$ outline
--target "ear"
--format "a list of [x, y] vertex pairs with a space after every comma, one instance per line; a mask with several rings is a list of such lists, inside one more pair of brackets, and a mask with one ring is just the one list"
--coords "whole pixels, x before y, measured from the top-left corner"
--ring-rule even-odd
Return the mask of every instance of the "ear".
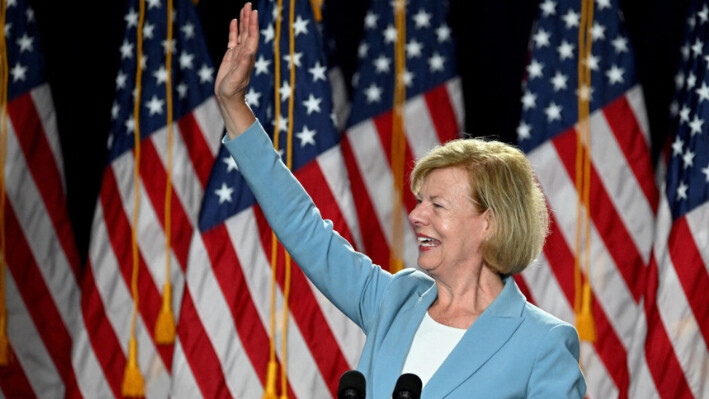
[[483, 229], [485, 240], [489, 239], [495, 232], [496, 219], [495, 218], [492, 210], [489, 208], [483, 212], [482, 216], [485, 223]]

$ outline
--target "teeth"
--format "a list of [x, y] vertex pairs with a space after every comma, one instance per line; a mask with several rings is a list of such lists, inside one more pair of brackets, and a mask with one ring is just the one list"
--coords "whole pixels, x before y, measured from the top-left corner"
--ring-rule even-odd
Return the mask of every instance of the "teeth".
[[428, 247], [435, 246], [438, 241], [431, 238], [423, 237], [418, 237], [418, 241], [420, 246], [424, 246]]

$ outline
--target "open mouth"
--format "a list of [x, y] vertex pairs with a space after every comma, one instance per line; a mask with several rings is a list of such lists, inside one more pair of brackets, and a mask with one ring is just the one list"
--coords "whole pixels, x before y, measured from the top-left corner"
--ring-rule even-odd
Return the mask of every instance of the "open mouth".
[[439, 241], [429, 237], [425, 237], [419, 236], [418, 239], [418, 245], [421, 247], [432, 247], [436, 246], [441, 243]]

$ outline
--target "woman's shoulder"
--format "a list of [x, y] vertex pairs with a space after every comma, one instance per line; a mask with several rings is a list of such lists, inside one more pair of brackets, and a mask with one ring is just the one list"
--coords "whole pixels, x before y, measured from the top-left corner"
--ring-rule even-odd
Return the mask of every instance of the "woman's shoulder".
[[536, 329], [545, 334], [550, 330], [555, 329], [564, 331], [567, 330], [569, 334], [576, 335], [576, 331], [574, 326], [529, 302], [526, 302], [524, 308], [523, 314], [524, 318], [524, 323], [530, 327]]

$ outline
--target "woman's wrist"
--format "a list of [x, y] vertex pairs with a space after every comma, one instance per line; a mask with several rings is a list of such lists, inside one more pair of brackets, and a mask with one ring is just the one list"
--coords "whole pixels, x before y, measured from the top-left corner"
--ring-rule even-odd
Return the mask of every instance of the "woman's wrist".
[[248, 105], [244, 100], [238, 101], [233, 104], [229, 104], [225, 101], [217, 98], [222, 116], [225, 123], [225, 127], [230, 139], [234, 139], [250, 127], [256, 119], [252, 111]]

